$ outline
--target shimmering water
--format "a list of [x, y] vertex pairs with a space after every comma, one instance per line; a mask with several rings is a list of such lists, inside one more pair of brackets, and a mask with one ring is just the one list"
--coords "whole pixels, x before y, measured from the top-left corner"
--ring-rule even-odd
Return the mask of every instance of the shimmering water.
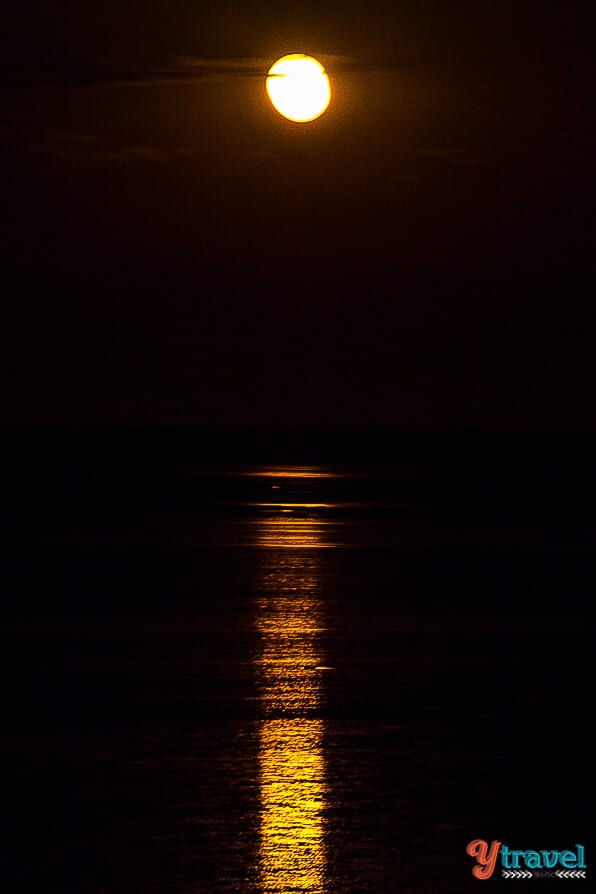
[[44, 891], [65, 894], [154, 894], [325, 892], [457, 892], [476, 888], [464, 846], [474, 836], [563, 848], [588, 839], [583, 786], [592, 766], [591, 595], [596, 576], [591, 522], [570, 512], [451, 499], [442, 503], [400, 501], [395, 483], [379, 472], [311, 467], [259, 467], [206, 473], [187, 501], [144, 500], [141, 506], [119, 487], [64, 497], [57, 504], [20, 507], [5, 527], [3, 577], [9, 610], [4, 645], [9, 670], [4, 703], [8, 810], [13, 834], [7, 864], [15, 894]]

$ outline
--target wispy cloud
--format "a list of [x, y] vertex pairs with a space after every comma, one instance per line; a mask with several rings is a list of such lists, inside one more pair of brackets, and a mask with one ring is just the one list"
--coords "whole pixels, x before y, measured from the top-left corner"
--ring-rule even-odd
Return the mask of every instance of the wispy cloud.
[[481, 167], [490, 163], [490, 159], [488, 157], [470, 153], [467, 149], [447, 146], [436, 146], [422, 149], [417, 153], [420, 159], [429, 163], [467, 167]]
[[166, 147], [147, 144], [121, 145], [109, 140], [74, 132], [44, 133], [38, 135], [36, 139], [30, 141], [27, 148], [30, 154], [44, 157], [49, 160], [79, 164], [116, 164], [130, 162], [153, 164], [177, 159], [184, 160], [200, 155], [200, 149], [188, 147]]
[[199, 145], [192, 146], [158, 145], [145, 142], [124, 143], [116, 137], [98, 136], [81, 132], [64, 132], [0, 126], [0, 166], [4, 174], [25, 170], [37, 173], [81, 169], [88, 165], [123, 165], [128, 163], [140, 165], [151, 165], [169, 162], [192, 162], [204, 157], [203, 149]]
[[[91, 66], [79, 66], [49, 71], [17, 69], [3, 73], [2, 80], [5, 85], [37, 85], [49, 87], [74, 88], [119, 86], [140, 87], [191, 82], [208, 79], [217, 80], [244, 78], [260, 78], [265, 75], [273, 60], [269, 57], [225, 58], [178, 57], [164, 65], [144, 68], [123, 66], [116, 63], [107, 63]], [[338, 73], [349, 70], [364, 69], [370, 67], [347, 57], [322, 54], [318, 57], [326, 67]]]

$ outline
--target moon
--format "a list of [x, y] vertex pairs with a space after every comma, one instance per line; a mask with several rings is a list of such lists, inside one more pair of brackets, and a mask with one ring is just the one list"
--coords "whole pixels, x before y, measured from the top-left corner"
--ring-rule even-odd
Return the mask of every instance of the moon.
[[303, 123], [315, 120], [327, 110], [331, 100], [331, 85], [324, 68], [316, 59], [302, 54], [291, 54], [278, 59], [268, 71], [266, 82], [267, 93], [274, 108], [285, 118], [294, 122]]

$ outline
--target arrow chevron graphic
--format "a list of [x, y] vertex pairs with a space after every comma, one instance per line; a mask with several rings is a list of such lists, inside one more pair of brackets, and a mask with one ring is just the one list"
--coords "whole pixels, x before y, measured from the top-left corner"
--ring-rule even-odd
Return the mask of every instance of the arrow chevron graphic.
[[[533, 873], [526, 870], [502, 870], [502, 877], [508, 879], [512, 879], [533, 878]], [[581, 878], [586, 878], [586, 872], [583, 870], [560, 870], [555, 872], [555, 875], [560, 878], [570, 879]]]

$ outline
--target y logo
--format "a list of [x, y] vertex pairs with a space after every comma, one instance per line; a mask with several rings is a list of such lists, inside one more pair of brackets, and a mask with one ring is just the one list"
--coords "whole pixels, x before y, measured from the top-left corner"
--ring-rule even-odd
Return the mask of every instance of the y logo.
[[480, 880], [485, 880], [490, 878], [494, 871], [498, 854], [501, 846], [501, 841], [493, 841], [489, 849], [488, 843], [481, 839], [476, 839], [468, 843], [466, 850], [468, 855], [476, 859], [477, 864], [472, 870], [473, 875]]

